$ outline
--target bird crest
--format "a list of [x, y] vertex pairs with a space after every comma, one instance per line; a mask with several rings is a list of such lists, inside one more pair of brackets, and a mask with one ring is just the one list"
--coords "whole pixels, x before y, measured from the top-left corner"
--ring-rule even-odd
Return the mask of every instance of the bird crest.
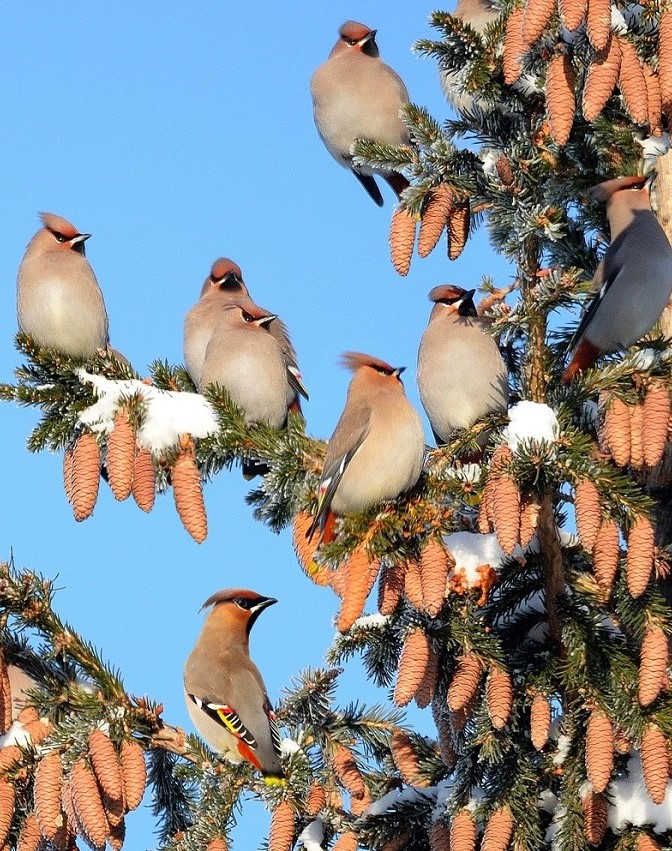
[[456, 301], [464, 297], [467, 291], [463, 288], [457, 285], [451, 284], [436, 285], [429, 293], [428, 297], [431, 301], [436, 303], [441, 301], [452, 302]]
[[41, 212], [39, 216], [45, 228], [54, 233], [60, 234], [68, 239], [71, 239], [79, 235], [79, 231], [68, 221], [62, 217], [49, 212]]
[[631, 189], [642, 189], [650, 180], [650, 176], [635, 175], [616, 178], [605, 181], [592, 187], [588, 191], [588, 196], [592, 201], [601, 202], [605, 202], [615, 193], [622, 190]]
[[214, 281], [221, 281], [229, 272], [233, 272], [236, 277], [242, 280], [242, 272], [240, 268], [235, 262], [228, 258], [222, 257], [214, 261], [211, 268], [211, 276]]
[[341, 366], [354, 372], [363, 367], [369, 367], [386, 374], [392, 375], [397, 369], [386, 362], [373, 356], [367, 354], [356, 352], [344, 352], [341, 358]]
[[233, 588], [226, 588], [218, 591], [212, 594], [205, 602], [202, 606], [201, 610], [205, 609], [223, 602], [228, 602], [240, 598], [254, 602], [263, 599], [263, 595], [247, 589]]
[[363, 24], [355, 21], [348, 20], [339, 28], [339, 35], [344, 39], [359, 42], [372, 32], [370, 28]]

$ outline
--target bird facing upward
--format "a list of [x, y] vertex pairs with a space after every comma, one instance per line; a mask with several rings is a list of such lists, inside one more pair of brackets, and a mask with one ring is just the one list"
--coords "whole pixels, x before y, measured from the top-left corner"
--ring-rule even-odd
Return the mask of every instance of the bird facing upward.
[[316, 127], [321, 138], [330, 153], [338, 163], [351, 170], [377, 205], [382, 206], [383, 199], [374, 177], [378, 175], [388, 183], [398, 196], [410, 184], [399, 172], [365, 166], [353, 166], [351, 148], [357, 139], [369, 140], [381, 144], [398, 146], [410, 144], [409, 133], [400, 116], [400, 111], [409, 99], [406, 87], [396, 72], [381, 60], [375, 38], [376, 32], [365, 25], [354, 21], [346, 21], [339, 30], [339, 37], [326, 62], [315, 71], [310, 82]]
[[651, 209], [649, 193], [650, 178], [638, 176], [629, 176], [603, 182], [592, 189], [590, 195], [593, 200], [606, 203], [606, 211], [611, 233], [611, 242], [596, 271], [592, 285], [600, 290], [586, 310], [569, 346], [572, 357], [562, 376], [565, 385], [578, 373], [592, 365], [600, 355], [628, 348], [651, 330], [659, 318], [672, 293], [672, 246]]
[[29, 242], [18, 271], [17, 282], [17, 308], [19, 329], [32, 337], [37, 346], [54, 349], [69, 357], [85, 359], [108, 346], [108, 318], [102, 293], [92, 269], [85, 256], [84, 244], [91, 234], [80, 233], [68, 220], [52, 213], [41, 213], [42, 227]]
[[267, 783], [284, 782], [280, 760], [280, 739], [276, 721], [260, 672], [249, 656], [249, 632], [262, 611], [278, 601], [246, 589], [226, 589], [215, 593], [205, 602], [202, 608], [211, 608], [197, 641], [184, 666], [184, 686], [187, 709], [196, 728], [210, 746], [234, 764], [247, 760], [263, 774]]
[[306, 536], [311, 537], [319, 524], [321, 542], [327, 543], [334, 538], [335, 516], [362, 512], [380, 502], [393, 499], [416, 484], [421, 474], [424, 454], [424, 435], [420, 417], [407, 399], [400, 376], [404, 367], [396, 368], [370, 355], [348, 352], [343, 355], [343, 365], [354, 372], [348, 391], [345, 407], [328, 445], [322, 474], [316, 516]]
[[461, 287], [453, 285], [440, 285], [430, 290], [429, 297], [434, 303], [427, 328], [422, 336], [419, 349], [417, 378], [421, 401], [430, 421], [437, 444], [446, 443], [455, 429], [470, 428], [480, 419], [492, 413], [505, 413], [508, 405], [508, 390], [507, 371], [495, 339], [485, 331], [473, 303], [474, 289], [467, 291]]

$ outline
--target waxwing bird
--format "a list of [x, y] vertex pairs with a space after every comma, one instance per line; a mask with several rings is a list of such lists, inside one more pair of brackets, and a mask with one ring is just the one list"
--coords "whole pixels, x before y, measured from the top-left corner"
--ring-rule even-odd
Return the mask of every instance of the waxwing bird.
[[334, 538], [335, 516], [363, 512], [379, 502], [393, 499], [416, 484], [422, 471], [424, 451], [424, 436], [420, 417], [406, 397], [400, 375], [404, 367], [396, 368], [381, 360], [365, 354], [350, 352], [343, 354], [343, 365], [355, 372], [348, 390], [345, 408], [329, 441], [323, 469], [316, 516], [306, 536], [311, 538], [318, 525], [321, 531], [320, 542], [327, 543]]
[[[184, 354], [187, 370], [196, 387], [200, 385], [207, 346], [222, 316], [222, 312], [227, 305], [234, 304], [248, 311], [262, 310], [251, 299], [239, 266], [228, 258], [219, 258], [212, 265], [211, 270], [202, 287], [199, 301], [186, 313], [184, 324]], [[287, 387], [287, 405], [289, 410], [300, 412], [300, 396], [309, 397], [302, 382], [295, 351], [284, 323], [278, 317], [267, 327], [283, 352], [286, 364], [288, 382]]]
[[108, 318], [101, 290], [91, 267], [85, 256], [85, 242], [91, 234], [81, 233], [68, 221], [52, 213], [40, 213], [42, 227], [29, 242], [18, 271], [17, 284], [17, 308], [19, 329], [32, 337], [37, 346], [54, 349], [67, 356], [75, 358], [88, 358], [108, 345]]
[[466, 290], [456, 285], [440, 285], [430, 290], [429, 297], [434, 304], [427, 328], [422, 336], [419, 348], [417, 377], [420, 399], [430, 421], [437, 445], [448, 442], [453, 430], [472, 427], [480, 419], [492, 413], [506, 413], [508, 404], [508, 384], [506, 367], [495, 339], [486, 332], [474, 306], [473, 297], [475, 290]]
[[597, 269], [593, 282], [598, 293], [586, 310], [569, 346], [572, 357], [562, 376], [563, 383], [567, 384], [576, 374], [592, 365], [600, 355], [628, 348], [651, 330], [659, 318], [672, 293], [672, 246], [651, 209], [649, 193], [650, 178], [629, 176], [610, 180], [595, 186], [590, 193], [593, 200], [606, 202], [606, 210], [611, 232], [611, 242]]
[[346, 21], [339, 30], [339, 37], [326, 62], [313, 73], [311, 84], [315, 122], [319, 135], [330, 153], [338, 163], [351, 170], [377, 205], [383, 206], [383, 199], [373, 175], [379, 175], [389, 184], [398, 196], [410, 184], [399, 172], [363, 166], [354, 167], [350, 150], [356, 140], [364, 139], [387, 145], [408, 145], [410, 141], [409, 133], [400, 116], [400, 111], [409, 99], [406, 87], [397, 73], [381, 60], [375, 39], [376, 31], [356, 21]]
[[[487, 106], [486, 102], [465, 91], [463, 85], [463, 76], [459, 70], [455, 71], [448, 70], [439, 63], [439, 81], [445, 97], [452, 106], [462, 110], [471, 110], [475, 104], [483, 108]], [[488, 25], [500, 15], [500, 11], [493, 7], [491, 0], [459, 0], [452, 16], [460, 19], [474, 29], [477, 33], [482, 34]]]
[[185, 700], [190, 717], [199, 733], [211, 747], [233, 763], [248, 761], [263, 774], [267, 783], [284, 783], [280, 759], [280, 739], [276, 720], [260, 672], [250, 658], [249, 637], [251, 628], [261, 612], [278, 601], [244, 589], [225, 589], [215, 593], [204, 603], [203, 608], [212, 607], [194, 647], [186, 661], [184, 669]]

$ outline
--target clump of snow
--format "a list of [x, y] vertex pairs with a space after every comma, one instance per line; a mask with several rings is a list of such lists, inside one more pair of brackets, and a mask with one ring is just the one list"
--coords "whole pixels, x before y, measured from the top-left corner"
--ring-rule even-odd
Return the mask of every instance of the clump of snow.
[[390, 619], [390, 615], [383, 615], [379, 613], [374, 613], [374, 614], [362, 616], [354, 622], [352, 629], [360, 628], [363, 629], [375, 629], [383, 627]]
[[629, 364], [635, 369], [645, 371], [651, 369], [659, 358], [659, 352], [651, 348], [645, 348], [634, 351], [628, 357]]
[[447, 812], [448, 806], [451, 799], [451, 795], [455, 785], [455, 780], [451, 777], [440, 780], [436, 787], [436, 804], [433, 811], [432, 818], [435, 821], [441, 818]]
[[179, 443], [179, 436], [186, 433], [202, 438], [216, 433], [220, 429], [215, 409], [204, 397], [197, 393], [166, 391], [146, 384], [136, 379], [114, 381], [79, 370], [78, 375], [81, 382], [91, 384], [98, 398], [97, 402], [79, 414], [79, 420], [94, 432], [109, 434], [113, 429], [114, 418], [122, 399], [137, 395], [143, 399], [145, 416], [137, 437], [141, 445], [157, 454]]
[[281, 754], [284, 756], [290, 756], [302, 750], [299, 744], [291, 738], [287, 737], [282, 739], [281, 744]]
[[463, 464], [461, 467], [451, 467], [447, 468], [447, 476], [458, 481], [474, 483], [479, 481], [481, 477], [483, 469], [481, 465], [476, 463]]
[[608, 814], [608, 826], [615, 832], [620, 832], [628, 825], [640, 826], [651, 825], [656, 833], [661, 833], [672, 829], [672, 782], [668, 781], [664, 800], [658, 806], [651, 801], [644, 782], [639, 752], [633, 752], [627, 762], [628, 775], [614, 780], [610, 783], [609, 790], [610, 804]]
[[30, 735], [26, 732], [22, 722], [15, 720], [5, 734], [0, 737], [0, 749], [12, 745], [17, 745], [21, 747], [27, 747], [31, 742]]
[[619, 35], [625, 35], [629, 31], [623, 14], [619, 11], [613, 3], [611, 9], [611, 27], [614, 32]]
[[[482, 577], [477, 569], [488, 563], [493, 569], [497, 569], [507, 557], [497, 541], [495, 533], [483, 534], [461, 531], [449, 535], [444, 538], [445, 545], [454, 557], [456, 563], [453, 572], [464, 571], [468, 584], [472, 585], [480, 584]], [[522, 551], [518, 547], [514, 554], [522, 555]]]
[[515, 452], [523, 441], [545, 441], [551, 443], [555, 441], [559, 432], [559, 426], [555, 412], [548, 405], [527, 401], [522, 401], [510, 407], [508, 412], [510, 423], [504, 430], [504, 437], [512, 451]]
[[483, 151], [482, 150], [479, 156], [483, 163], [483, 171], [486, 176], [494, 179], [499, 180], [496, 164], [502, 152], [491, 149], [487, 149]]
[[571, 738], [563, 733], [557, 736], [557, 749], [553, 759], [553, 764], [560, 766], [564, 764], [571, 746]]
[[580, 539], [577, 534], [567, 532], [561, 529], [557, 529], [561, 546], [564, 548], [574, 548], [580, 546]]
[[645, 159], [649, 165], [653, 165], [657, 157], [665, 155], [670, 147], [670, 138], [667, 132], [663, 132], [662, 136], [649, 136], [644, 139], [636, 139], [642, 148], [642, 152]]
[[558, 797], [550, 790], [548, 789], [541, 792], [539, 798], [539, 807], [541, 810], [551, 814], [555, 814], [558, 804]]
[[306, 851], [324, 851], [322, 844], [324, 834], [323, 823], [321, 819], [317, 818], [308, 824], [301, 833], [298, 838], [298, 842], [302, 844]]
[[414, 787], [407, 787], [402, 790], [396, 789], [388, 793], [381, 798], [372, 802], [362, 815], [362, 817], [374, 816], [382, 814], [398, 803], [416, 801], [432, 793], [432, 788], [424, 788], [420, 791]]

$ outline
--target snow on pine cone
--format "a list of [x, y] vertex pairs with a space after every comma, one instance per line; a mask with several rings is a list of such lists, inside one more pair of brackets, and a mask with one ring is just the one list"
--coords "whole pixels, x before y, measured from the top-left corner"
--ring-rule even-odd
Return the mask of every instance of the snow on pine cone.
[[447, 698], [450, 709], [454, 711], [462, 710], [470, 704], [476, 694], [479, 684], [482, 671], [482, 665], [480, 659], [472, 654], [466, 654], [459, 660], [457, 669], [451, 681], [448, 691]]
[[378, 608], [380, 613], [384, 615], [390, 615], [395, 611], [401, 599], [404, 589], [405, 584], [406, 562], [402, 561], [393, 562], [386, 560], [382, 567], [379, 578], [378, 595]]
[[197, 543], [201, 543], [207, 535], [207, 519], [203, 496], [202, 483], [199, 470], [196, 462], [193, 442], [188, 435], [182, 435], [180, 442], [180, 451], [172, 467], [171, 476], [175, 504], [181, 520], [185, 528]]
[[645, 591], [649, 583], [654, 564], [654, 529], [650, 519], [640, 514], [636, 519], [631, 528], [628, 537], [628, 547], [626, 561], [626, 576], [629, 593], [635, 598], [640, 597]]
[[618, 82], [621, 63], [621, 52], [618, 39], [611, 33], [607, 45], [603, 51], [598, 51], [590, 61], [582, 96], [582, 112], [587, 121], [592, 122], [599, 116], [613, 92]]
[[96, 503], [99, 489], [101, 455], [99, 446], [93, 433], [89, 431], [83, 431], [75, 440], [73, 448], [72, 473], [72, 506], [76, 521], [82, 521], [88, 518], [92, 513]]
[[638, 685], [638, 697], [640, 705], [646, 707], [655, 701], [659, 694], [666, 679], [668, 662], [668, 647], [667, 638], [663, 630], [656, 626], [649, 626], [646, 631], [641, 646]]
[[551, 718], [551, 708], [547, 697], [540, 693], [536, 693], [533, 699], [530, 712], [530, 722], [531, 740], [534, 747], [537, 751], [541, 751], [547, 743], [550, 730]]
[[341, 608], [337, 620], [337, 627], [341, 633], [347, 632], [361, 615], [368, 597], [376, 581], [380, 568], [380, 559], [370, 557], [364, 546], [360, 546], [352, 553], [347, 562], [347, 582]]
[[595, 709], [591, 712], [588, 722], [586, 732], [586, 745], [585, 756], [587, 775], [592, 785], [594, 792], [599, 793], [604, 792], [610, 780], [614, 764], [614, 735], [613, 724], [605, 712], [599, 709]]
[[442, 183], [428, 193], [427, 200], [423, 206], [418, 243], [418, 253], [420, 257], [427, 257], [435, 247], [447, 225], [448, 219], [453, 203], [453, 192], [447, 184]]
[[608, 595], [611, 593], [620, 558], [619, 530], [616, 523], [612, 518], [607, 518], [602, 523], [598, 531], [593, 550], [593, 569], [597, 583], [604, 593]]
[[578, 533], [584, 549], [588, 552], [592, 552], [601, 523], [601, 508], [599, 490], [589, 478], [579, 480], [575, 490], [575, 514]]
[[273, 811], [271, 820], [268, 844], [268, 851], [289, 851], [293, 847], [295, 831], [294, 814], [290, 806], [287, 801], [282, 800]]
[[424, 677], [428, 664], [430, 652], [429, 638], [421, 627], [414, 627], [406, 636], [399, 661], [396, 681], [393, 698], [393, 702], [398, 706], [405, 706], [414, 696]]
[[156, 475], [152, 453], [149, 449], [137, 445], [134, 460], [132, 486], [132, 494], [137, 505], [143, 512], [150, 512], [154, 505], [156, 493]]
[[556, 4], [554, 0], [527, 0], [524, 10], [522, 25], [522, 36], [527, 45], [531, 46], [535, 44], [543, 33], [555, 9]]
[[450, 845], [451, 851], [474, 851], [476, 843], [477, 831], [475, 822], [471, 813], [467, 808], [463, 808], [456, 813], [451, 822], [451, 828]]
[[419, 770], [419, 760], [409, 735], [399, 728], [395, 728], [392, 734], [390, 742], [390, 747], [393, 760], [405, 783], [410, 786], [426, 786], [427, 782], [421, 782], [418, 776]]
[[61, 806], [61, 796], [63, 781], [63, 766], [59, 751], [51, 751], [41, 758], [36, 766], [33, 793], [34, 811], [42, 834], [46, 840], [54, 840], [64, 821]]
[[670, 395], [665, 385], [654, 385], [649, 388], [643, 403], [644, 411], [644, 419], [642, 432], [644, 449], [644, 459], [647, 467], [655, 467], [662, 459], [667, 441], [670, 410]]
[[450, 260], [455, 260], [459, 257], [463, 250], [468, 238], [470, 225], [470, 204], [468, 198], [453, 206], [448, 217], [448, 229], [449, 243], [448, 256]]
[[396, 271], [402, 276], [406, 276], [409, 270], [415, 241], [416, 227], [416, 220], [413, 214], [405, 209], [398, 207], [393, 214], [390, 227], [389, 240], [392, 262]]
[[586, 31], [591, 45], [597, 50], [604, 50], [607, 45], [611, 29], [611, 4], [610, 0], [588, 0]]
[[503, 68], [505, 84], [512, 85], [518, 81], [522, 73], [522, 58], [528, 49], [522, 34], [522, 28], [524, 13], [523, 7], [516, 7], [510, 14], [506, 22], [503, 50]]
[[123, 799], [123, 778], [120, 759], [115, 746], [111, 739], [101, 729], [93, 729], [89, 735], [88, 742], [89, 755], [94, 772], [102, 790], [110, 799], [119, 800]]
[[507, 806], [503, 806], [494, 811], [488, 821], [483, 836], [481, 844], [481, 851], [504, 851], [508, 847], [512, 837], [514, 824], [512, 814]]
[[608, 823], [608, 801], [604, 794], [597, 794], [592, 791], [588, 791], [582, 799], [582, 805], [584, 821], [584, 833], [589, 844], [595, 846], [600, 845], [605, 835]]
[[562, 23], [565, 28], [571, 32], [576, 31], [582, 23], [585, 17], [587, 9], [587, 0], [558, 0], [559, 11]]
[[486, 684], [486, 701], [489, 715], [495, 729], [501, 729], [508, 723], [513, 704], [513, 688], [511, 678], [508, 672], [493, 666], [489, 672]]
[[116, 499], [122, 502], [131, 495], [136, 447], [136, 440], [135, 431], [125, 410], [120, 410], [115, 414], [113, 429], [107, 438], [106, 463], [109, 484]]
[[147, 770], [142, 747], [134, 740], [124, 740], [121, 745], [120, 756], [124, 786], [124, 798], [127, 810], [135, 810], [141, 802], [144, 795], [147, 779]]
[[571, 133], [576, 105], [575, 99], [576, 79], [570, 58], [564, 52], [553, 56], [549, 64], [546, 79], [546, 103], [552, 139], [559, 146], [564, 146], [567, 142]]
[[663, 802], [665, 795], [669, 773], [669, 758], [666, 737], [660, 728], [654, 724], [648, 724], [645, 730], [640, 743], [640, 750], [642, 765], [642, 770], [647, 791], [653, 803], [658, 805]]
[[450, 569], [455, 566], [455, 562], [451, 555], [446, 549], [441, 539], [432, 537], [428, 541], [421, 553], [420, 566], [423, 606], [428, 615], [433, 618], [437, 616], [442, 609], [446, 594], [446, 586]]

